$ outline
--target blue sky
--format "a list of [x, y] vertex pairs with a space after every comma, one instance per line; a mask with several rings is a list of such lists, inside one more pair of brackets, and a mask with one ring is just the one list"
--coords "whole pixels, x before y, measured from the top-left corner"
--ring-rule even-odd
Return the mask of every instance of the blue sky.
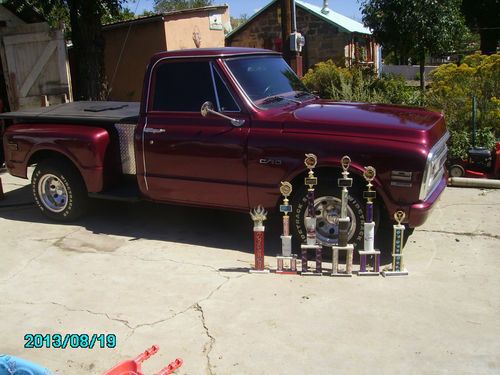
[[[217, 5], [226, 3], [229, 5], [230, 15], [234, 17], [237, 17], [242, 14], [246, 14], [250, 16], [256, 11], [271, 1], [272, 0], [251, 0], [253, 1], [245, 0], [216, 0], [212, 2]], [[329, 0], [329, 8], [348, 17], [361, 21], [361, 14], [359, 10], [360, 5], [358, 0]], [[153, 10], [154, 4], [154, 0], [126, 0], [126, 6], [134, 12], [137, 8], [137, 13], [141, 13], [145, 10]], [[323, 4], [323, 0], [304, 0], [308, 2], [319, 6]]]

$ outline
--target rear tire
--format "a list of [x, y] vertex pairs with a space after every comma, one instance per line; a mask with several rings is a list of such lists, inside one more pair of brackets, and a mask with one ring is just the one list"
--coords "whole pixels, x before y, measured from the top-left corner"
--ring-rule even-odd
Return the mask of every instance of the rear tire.
[[32, 180], [32, 189], [35, 202], [43, 214], [48, 218], [59, 221], [73, 221], [80, 217], [85, 211], [87, 204], [88, 196], [84, 182], [79, 172], [74, 165], [67, 161], [62, 159], [47, 159], [38, 163], [33, 173]]

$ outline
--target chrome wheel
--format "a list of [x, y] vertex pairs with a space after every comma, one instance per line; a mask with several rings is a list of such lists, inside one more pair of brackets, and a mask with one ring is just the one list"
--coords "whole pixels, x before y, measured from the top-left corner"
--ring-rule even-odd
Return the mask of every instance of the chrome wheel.
[[[341, 208], [341, 201], [339, 198], [332, 196], [323, 196], [315, 199], [314, 204], [317, 220], [316, 229], [318, 242], [323, 245], [336, 245], [338, 242], [338, 219], [340, 218]], [[357, 226], [356, 216], [349, 204], [347, 207], [347, 216], [351, 219], [348, 235], [350, 240]], [[307, 215], [307, 210], [305, 210], [304, 219]]]
[[44, 174], [40, 179], [38, 183], [38, 194], [42, 203], [44, 207], [53, 212], [58, 213], [64, 211], [68, 204], [68, 192], [66, 187], [62, 181], [56, 176], [52, 174]]

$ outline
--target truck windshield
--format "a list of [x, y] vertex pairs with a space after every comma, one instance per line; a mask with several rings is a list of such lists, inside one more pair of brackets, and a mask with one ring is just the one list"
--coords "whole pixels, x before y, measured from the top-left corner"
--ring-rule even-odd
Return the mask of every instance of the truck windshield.
[[290, 67], [286, 63], [281, 57], [257, 57], [229, 59], [225, 62], [249, 98], [257, 105], [263, 107], [268, 107], [293, 103], [299, 103], [304, 100], [310, 99], [313, 95], [308, 93], [306, 88]]

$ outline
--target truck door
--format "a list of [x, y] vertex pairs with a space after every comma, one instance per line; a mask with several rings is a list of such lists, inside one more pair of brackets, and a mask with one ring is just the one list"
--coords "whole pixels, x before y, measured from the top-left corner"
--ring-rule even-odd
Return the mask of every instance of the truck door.
[[[143, 133], [144, 176], [146, 188], [145, 195], [154, 200], [239, 209], [248, 208], [246, 147], [250, 124], [248, 115], [242, 112], [215, 66], [209, 61], [200, 61], [172, 59], [166, 59], [159, 62], [153, 70], [151, 93], [147, 103], [147, 111]], [[200, 111], [203, 104], [208, 101], [212, 102], [215, 110], [233, 118], [245, 120], [243, 126], [233, 126], [229, 120], [214, 115], [202, 116]]]

